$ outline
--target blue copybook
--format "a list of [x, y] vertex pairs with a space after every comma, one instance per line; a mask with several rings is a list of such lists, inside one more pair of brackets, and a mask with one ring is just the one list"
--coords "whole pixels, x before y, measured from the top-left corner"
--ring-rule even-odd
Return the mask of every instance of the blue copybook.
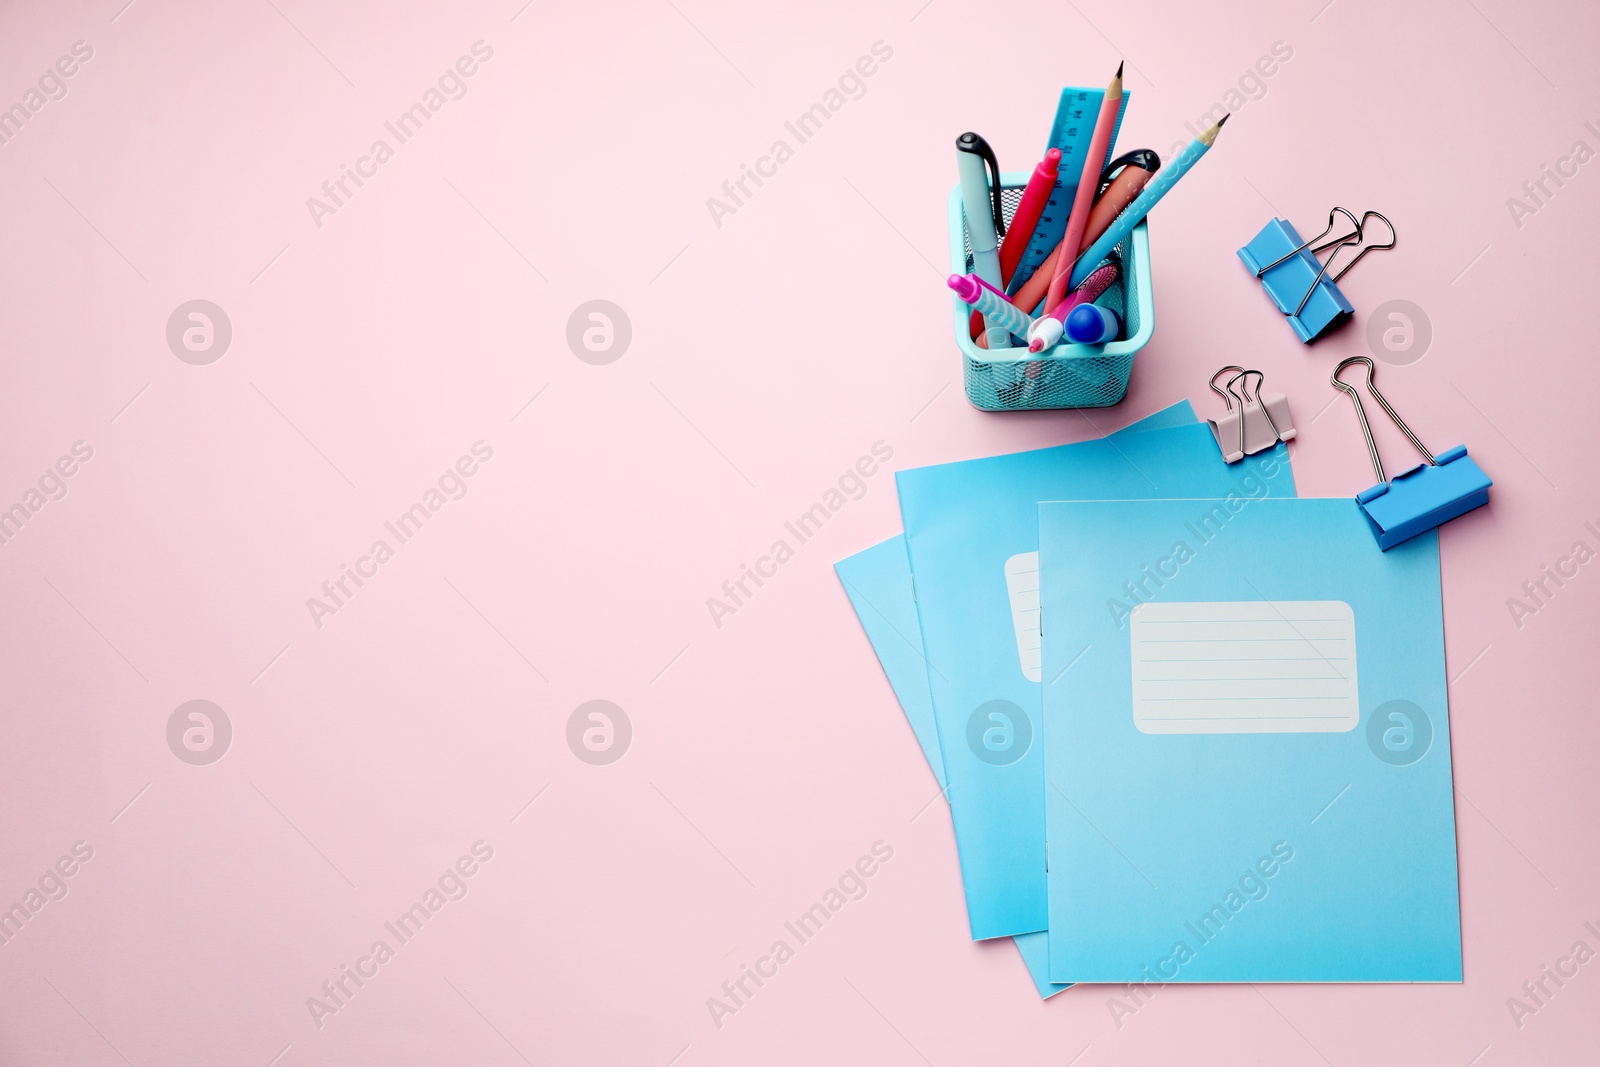
[[1046, 676], [1061, 681], [1044, 687], [1046, 799], [1050, 851], [1050, 978], [1085, 982], [1460, 982], [1462, 967], [1439, 559], [1435, 531], [1382, 552], [1353, 499], [1230, 498], [1045, 503], [1038, 506]]
[[1293, 480], [1283, 445], [1230, 466], [1221, 462], [1209, 429], [1199, 423], [1029, 452], [897, 472], [897, 480], [940, 747], [944, 763], [973, 939], [1037, 932], [1047, 927], [1044, 816], [1044, 765], [1039, 736], [1041, 672], [1037, 586], [1038, 502], [1045, 500], [1223, 495], [1260, 480], [1273, 495], [1293, 496]]
[[[835, 569], [941, 790], [946, 786], [943, 759], [939, 749], [915, 603], [911, 589], [911, 572], [903, 535], [897, 536], [836, 563]], [[1050, 983], [1047, 977], [1047, 936], [1043, 931], [1015, 936], [1014, 940], [1042, 999], [1065, 990], [1070, 985]]]
[[[903, 534], [835, 563], [836, 571], [942, 792], [946, 785], [943, 760], [938, 741], [910, 569]], [[1050, 983], [1047, 978], [1047, 938], [1044, 932], [1017, 935], [1014, 940], [1042, 999], [1068, 988], [1069, 984]], [[1109, 436], [1193, 423], [1197, 420], [1187, 400], [1158, 412]]]

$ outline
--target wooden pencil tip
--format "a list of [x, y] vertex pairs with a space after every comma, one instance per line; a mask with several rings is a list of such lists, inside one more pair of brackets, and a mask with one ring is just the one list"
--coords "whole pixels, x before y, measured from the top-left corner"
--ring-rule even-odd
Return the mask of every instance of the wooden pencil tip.
[[1231, 113], [1229, 113], [1224, 115], [1222, 119], [1218, 121], [1217, 125], [1219, 128], [1226, 123], [1231, 116]]
[[1119, 61], [1119, 66], [1116, 73], [1116, 78], [1122, 78], [1124, 65], [1122, 61]]

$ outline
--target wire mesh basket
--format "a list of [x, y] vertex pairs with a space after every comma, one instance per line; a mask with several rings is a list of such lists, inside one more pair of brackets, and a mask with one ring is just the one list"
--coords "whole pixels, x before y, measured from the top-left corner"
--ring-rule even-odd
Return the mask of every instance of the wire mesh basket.
[[[1127, 389], [1135, 354], [1150, 341], [1154, 326], [1147, 221], [1142, 221], [1112, 252], [1121, 261], [1121, 278], [1096, 302], [1117, 312], [1124, 321], [1123, 338], [1103, 345], [1059, 344], [1035, 357], [1023, 346], [999, 350], [980, 349], [969, 336], [971, 307], [953, 294], [956, 343], [962, 352], [965, 393], [971, 403], [982, 410], [1017, 411], [1111, 406], [1121, 401]], [[949, 202], [952, 270], [963, 275], [974, 268], [959, 186], [952, 191]], [[1029, 173], [1006, 173], [1002, 178], [1002, 209], [1008, 225], [1019, 204]]]

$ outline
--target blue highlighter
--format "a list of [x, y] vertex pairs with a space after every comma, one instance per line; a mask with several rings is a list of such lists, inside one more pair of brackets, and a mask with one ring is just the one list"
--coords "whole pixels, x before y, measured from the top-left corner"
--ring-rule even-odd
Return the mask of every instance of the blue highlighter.
[[1068, 340], [1075, 344], [1090, 345], [1099, 345], [1115, 340], [1120, 336], [1122, 326], [1120, 318], [1115, 311], [1093, 304], [1082, 304], [1072, 310], [1065, 319], [1064, 330]]

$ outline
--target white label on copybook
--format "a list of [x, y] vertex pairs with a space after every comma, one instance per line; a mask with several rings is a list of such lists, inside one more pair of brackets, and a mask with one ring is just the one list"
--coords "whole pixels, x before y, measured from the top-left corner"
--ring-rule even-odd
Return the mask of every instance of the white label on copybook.
[[1040, 610], [1039, 552], [1016, 554], [1006, 560], [1004, 570], [1022, 672], [1030, 681], [1042, 682]]
[[1132, 703], [1135, 727], [1147, 734], [1200, 733], [1342, 732], [1356, 728], [1359, 720], [1355, 626], [1352, 608], [1343, 601], [1148, 603], [1135, 606], [1131, 616]]

